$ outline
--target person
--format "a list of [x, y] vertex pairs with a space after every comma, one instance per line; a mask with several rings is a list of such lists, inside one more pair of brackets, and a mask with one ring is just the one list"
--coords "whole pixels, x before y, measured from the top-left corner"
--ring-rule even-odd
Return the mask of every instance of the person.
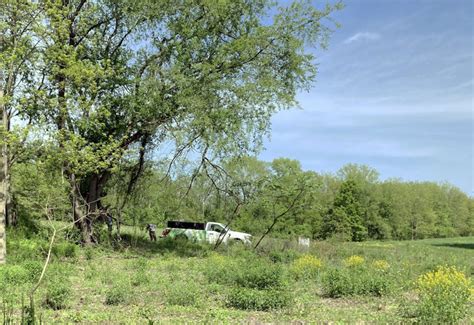
[[154, 224], [147, 224], [146, 229], [147, 231], [148, 229], [150, 239], [151, 241], [155, 241], [156, 243], [156, 225]]
[[113, 219], [111, 215], [109, 214], [111, 213], [107, 213], [106, 216], [106, 222], [108, 230], [109, 236], [112, 236], [113, 224]]

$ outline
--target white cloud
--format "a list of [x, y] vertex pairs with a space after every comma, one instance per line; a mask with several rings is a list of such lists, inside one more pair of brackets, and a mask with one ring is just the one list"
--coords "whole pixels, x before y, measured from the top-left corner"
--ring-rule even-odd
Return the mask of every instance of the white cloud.
[[374, 41], [380, 39], [381, 35], [377, 33], [367, 32], [359, 32], [348, 38], [343, 42], [346, 44], [348, 44], [359, 41]]

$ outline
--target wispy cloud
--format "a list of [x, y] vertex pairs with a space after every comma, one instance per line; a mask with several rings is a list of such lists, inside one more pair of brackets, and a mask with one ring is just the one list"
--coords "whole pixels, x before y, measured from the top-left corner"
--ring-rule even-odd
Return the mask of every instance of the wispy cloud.
[[343, 42], [346, 44], [348, 44], [359, 41], [373, 41], [377, 40], [381, 38], [381, 35], [377, 33], [369, 32], [359, 32], [348, 38]]

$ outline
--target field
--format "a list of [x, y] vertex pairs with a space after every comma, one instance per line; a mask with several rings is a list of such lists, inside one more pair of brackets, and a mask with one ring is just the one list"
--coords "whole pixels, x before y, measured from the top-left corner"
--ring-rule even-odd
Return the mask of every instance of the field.
[[[179, 241], [160, 241], [151, 244], [142, 236], [126, 235], [120, 247], [107, 246], [85, 249], [61, 240], [53, 251], [53, 258], [44, 281], [35, 295], [35, 316], [45, 323], [102, 323], [115, 324], [188, 322], [193, 323], [288, 323], [333, 322], [352, 323], [359, 322], [382, 323], [427, 321], [419, 315], [421, 308], [415, 282], [423, 274], [443, 265], [453, 266], [468, 277], [474, 275], [474, 237], [394, 242], [390, 241], [353, 243], [314, 242], [307, 251], [298, 249], [292, 241], [268, 240], [255, 252], [239, 245], [223, 247], [214, 252], [210, 247]], [[48, 241], [12, 234], [9, 243], [9, 263], [0, 269], [2, 292], [3, 317], [14, 324], [27, 317], [27, 313], [20, 313], [22, 304], [27, 305], [25, 296], [38, 278]], [[472, 296], [461, 321], [467, 323], [474, 320]]]

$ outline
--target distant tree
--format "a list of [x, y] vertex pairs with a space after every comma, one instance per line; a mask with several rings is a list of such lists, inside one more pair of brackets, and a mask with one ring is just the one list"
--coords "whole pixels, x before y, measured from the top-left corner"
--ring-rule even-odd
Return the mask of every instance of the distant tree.
[[[314, 183], [313, 172], [305, 172], [301, 170], [301, 166], [298, 161], [284, 158], [272, 160], [271, 167], [271, 174], [262, 189], [261, 197], [257, 204], [264, 206], [267, 211], [268, 218], [270, 223], [268, 227], [257, 242], [254, 248], [258, 247], [261, 242], [274, 228], [289, 235], [293, 232], [304, 230], [301, 226], [305, 227], [304, 219], [299, 219], [299, 216], [304, 215], [307, 210], [311, 207], [313, 202], [312, 197], [315, 188], [320, 184]], [[309, 232], [308, 228], [305, 232]], [[302, 221], [299, 224], [298, 220]]]
[[362, 204], [362, 188], [353, 180], [350, 179], [343, 182], [335, 198], [333, 206], [324, 218], [323, 232], [325, 239], [336, 235], [338, 238], [355, 241], [361, 241], [366, 239], [368, 235], [366, 226], [364, 222], [365, 207]]

